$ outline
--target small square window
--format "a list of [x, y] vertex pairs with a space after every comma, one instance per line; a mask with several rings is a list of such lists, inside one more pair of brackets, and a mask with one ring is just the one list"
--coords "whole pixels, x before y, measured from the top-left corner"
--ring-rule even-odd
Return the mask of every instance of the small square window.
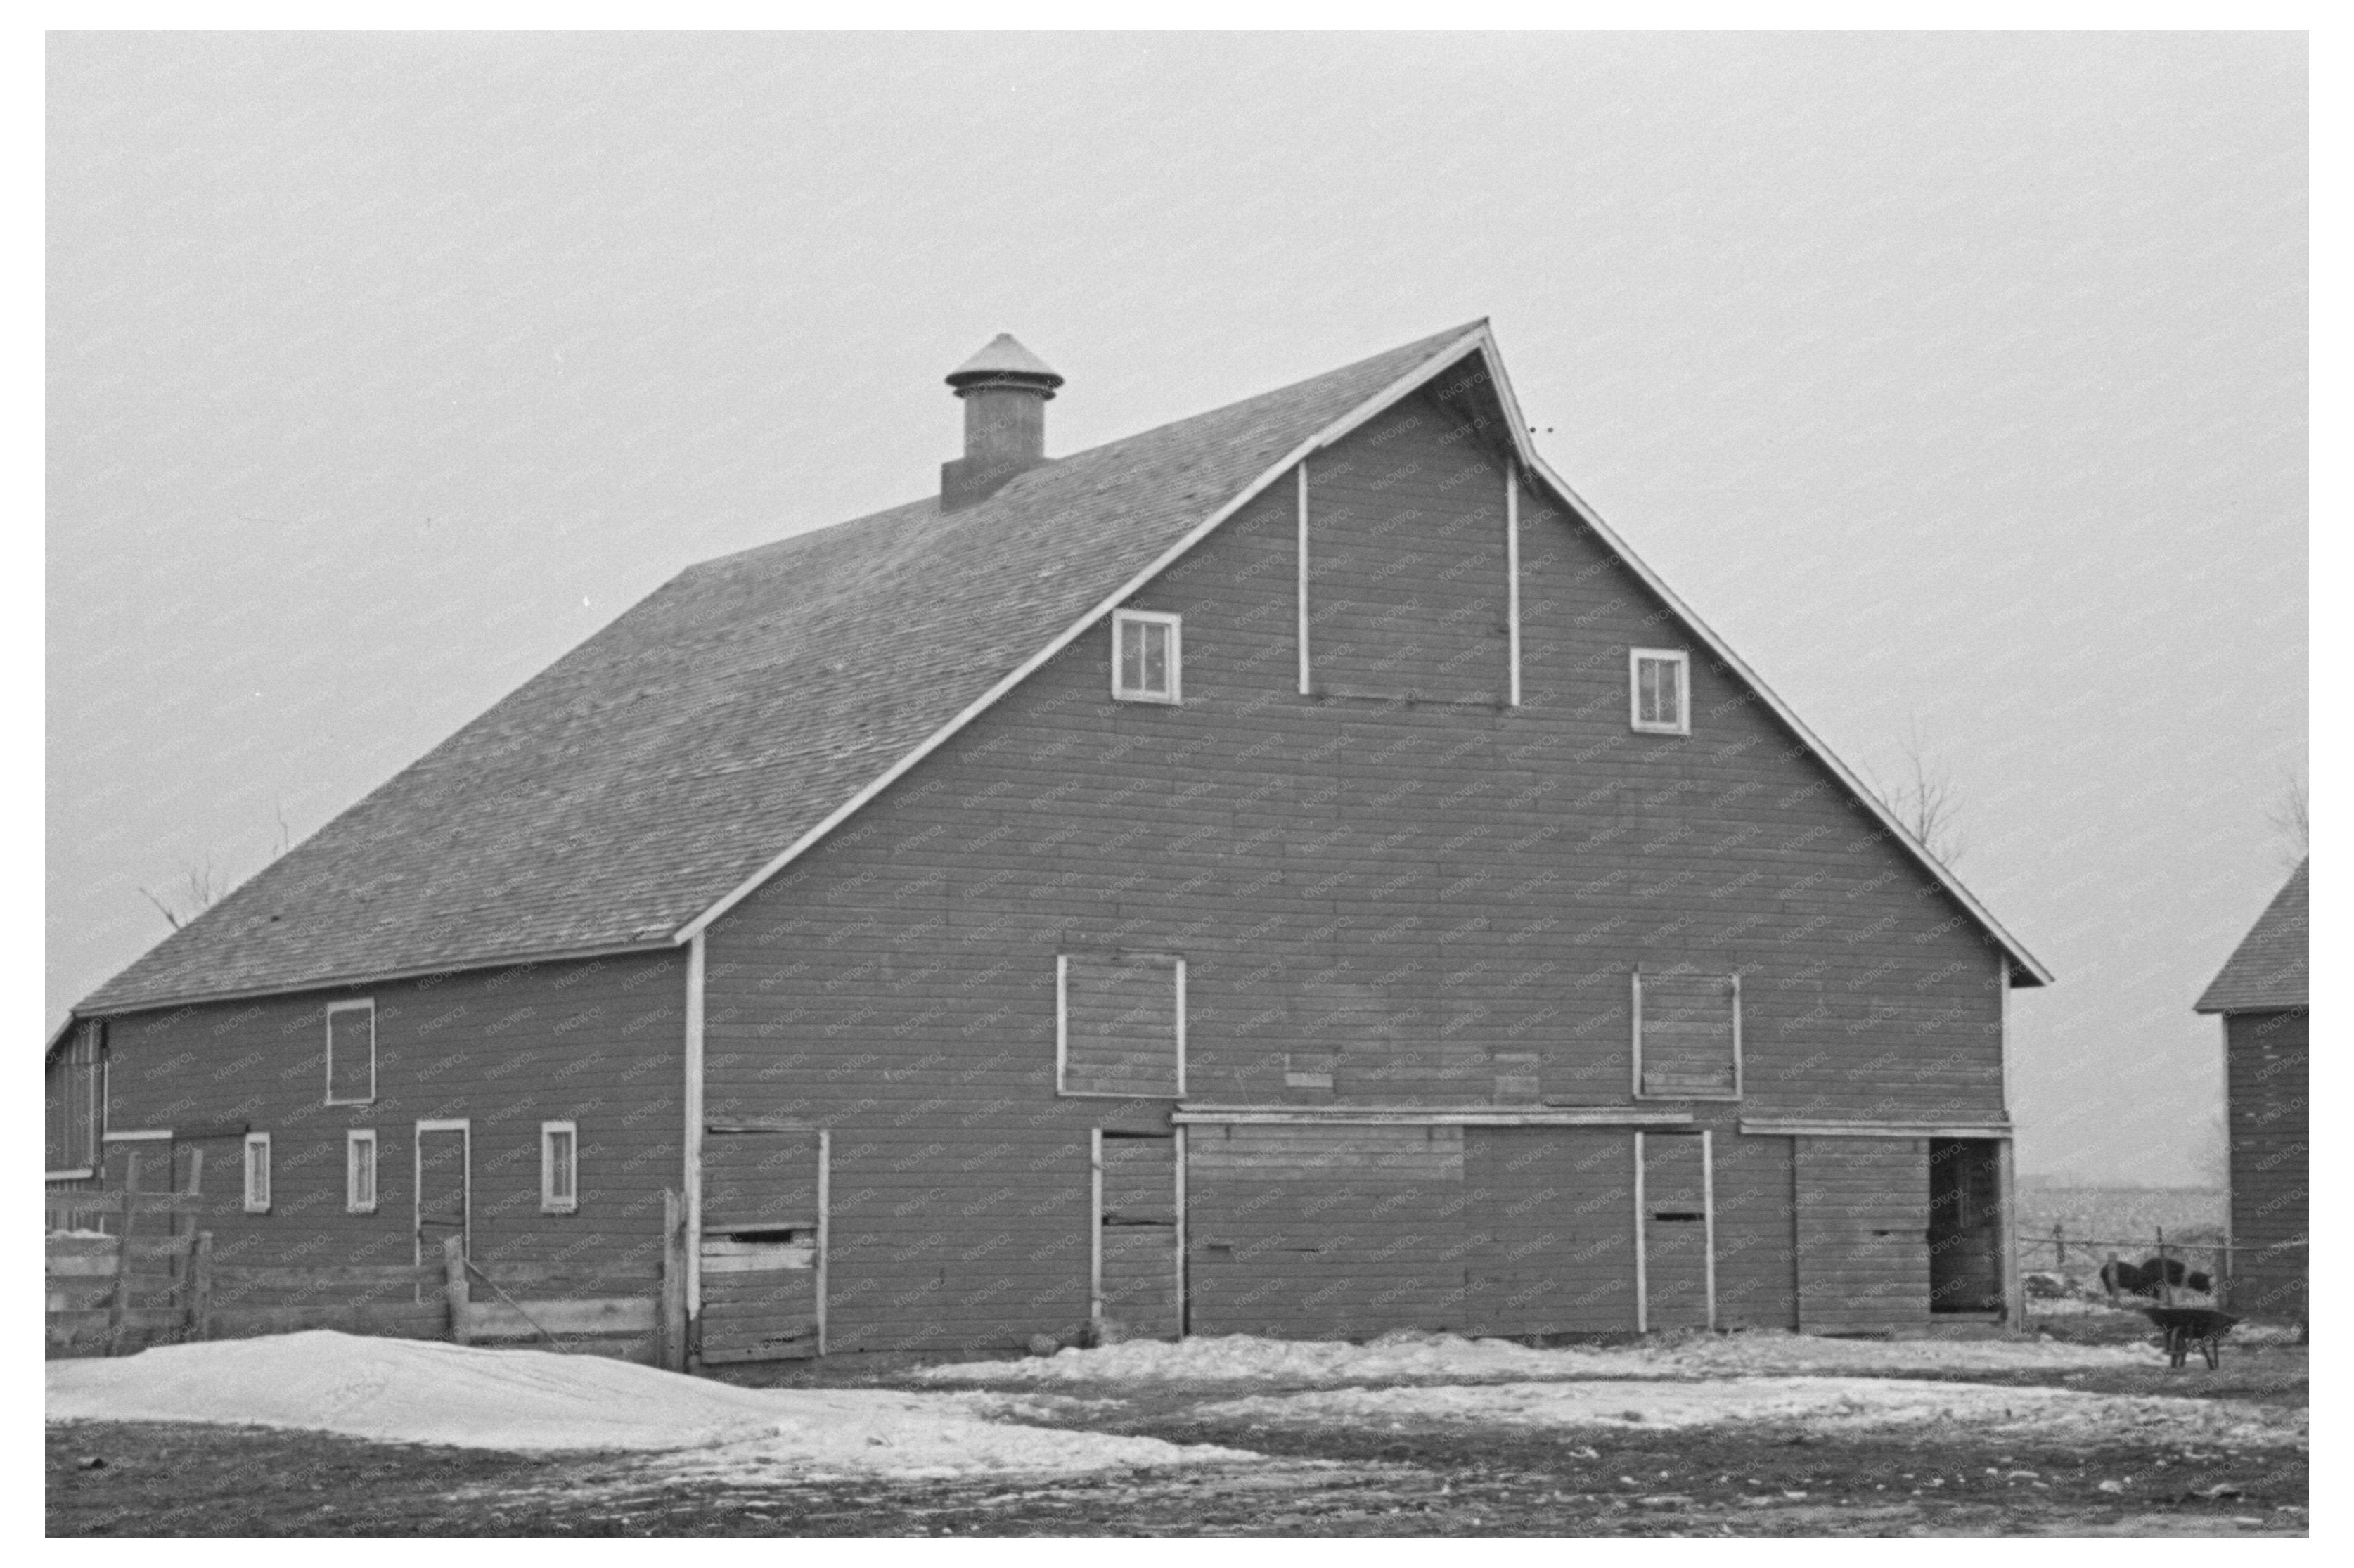
[[1114, 612], [1112, 689], [1116, 699], [1175, 704], [1182, 700], [1181, 664], [1182, 618], [1174, 614], [1124, 610]]
[[348, 1213], [370, 1213], [376, 1212], [377, 1201], [377, 1139], [374, 1129], [352, 1129], [347, 1131], [346, 1145], [347, 1193], [346, 1207]]
[[1638, 732], [1680, 735], [1690, 734], [1688, 687], [1688, 655], [1681, 651], [1630, 649], [1629, 660], [1631, 726]]
[[542, 1212], [555, 1213], [570, 1213], [578, 1210], [577, 1124], [571, 1121], [548, 1121], [541, 1124], [542, 1160]]
[[326, 1105], [366, 1104], [376, 1098], [375, 1018], [372, 1000], [333, 1004], [326, 1011]]
[[243, 1207], [246, 1213], [268, 1213], [271, 1206], [270, 1171], [270, 1136], [266, 1133], [249, 1133], [244, 1139], [244, 1179]]

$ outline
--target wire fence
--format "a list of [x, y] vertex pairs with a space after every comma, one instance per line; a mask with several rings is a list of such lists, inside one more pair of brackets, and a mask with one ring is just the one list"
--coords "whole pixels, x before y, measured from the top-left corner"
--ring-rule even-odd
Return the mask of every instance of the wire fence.
[[2303, 1318], [2306, 1240], [2242, 1245], [2211, 1230], [2178, 1231], [2171, 1236], [2160, 1226], [2146, 1236], [2106, 1237], [2070, 1233], [2057, 1223], [2047, 1234], [2023, 1238], [2021, 1271], [2041, 1278], [2030, 1281], [2028, 1307], [2033, 1312], [2039, 1293], [2048, 1306], [2062, 1298], [2104, 1300], [2115, 1307], [2195, 1305]]

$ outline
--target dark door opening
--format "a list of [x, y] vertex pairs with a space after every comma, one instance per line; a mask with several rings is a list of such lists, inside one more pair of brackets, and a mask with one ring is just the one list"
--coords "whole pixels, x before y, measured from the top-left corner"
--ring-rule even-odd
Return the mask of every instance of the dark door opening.
[[1929, 1155], [1929, 1206], [1930, 1301], [1932, 1313], [1998, 1313], [2004, 1308], [2001, 1258], [2003, 1219], [2000, 1207], [1999, 1142], [1992, 1139], [1931, 1139]]

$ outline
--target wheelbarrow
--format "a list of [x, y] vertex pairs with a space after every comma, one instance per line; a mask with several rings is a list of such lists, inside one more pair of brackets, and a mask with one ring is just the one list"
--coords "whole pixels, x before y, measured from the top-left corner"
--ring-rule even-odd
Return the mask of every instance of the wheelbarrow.
[[2180, 1368], [2186, 1364], [2188, 1353], [2194, 1344], [2200, 1349], [2210, 1370], [2220, 1366], [2220, 1342], [2239, 1319], [2233, 1316], [2208, 1307], [2151, 1306], [2142, 1310], [2162, 1332], [2170, 1367]]

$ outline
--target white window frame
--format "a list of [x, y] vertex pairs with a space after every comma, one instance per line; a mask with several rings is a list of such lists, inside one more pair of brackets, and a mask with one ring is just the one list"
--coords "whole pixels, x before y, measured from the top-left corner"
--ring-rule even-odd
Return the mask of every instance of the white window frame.
[[[1640, 733], [1687, 736], [1691, 733], [1691, 691], [1690, 677], [1690, 656], [1687, 651], [1638, 647], [1628, 649], [1628, 714], [1631, 729]], [[1678, 688], [1678, 721], [1673, 724], [1645, 720], [1641, 715], [1640, 671], [1644, 661], [1670, 662], [1676, 669]]]
[[1126, 953], [1119, 957], [1170, 961], [1173, 969], [1174, 1040], [1175, 1068], [1173, 1095], [1168, 1097], [1134, 1095], [1098, 1090], [1079, 1090], [1067, 1086], [1068, 1024], [1068, 967], [1071, 957], [1102, 958], [1105, 954], [1084, 952], [1057, 954], [1055, 981], [1055, 1093], [1062, 1097], [1096, 1097], [1123, 1099], [1182, 1098], [1186, 1093], [1186, 1016], [1187, 1012], [1186, 960], [1182, 955], [1160, 953]]
[[[1182, 617], [1177, 613], [1123, 609], [1115, 611], [1112, 618], [1110, 688], [1115, 700], [1174, 705], [1182, 704]], [[1122, 655], [1125, 629], [1130, 625], [1159, 625], [1167, 628], [1169, 641], [1168, 659], [1169, 688], [1165, 694], [1129, 688], [1122, 685]]]
[[1723, 975], [1681, 976], [1676, 978], [1723, 979], [1730, 983], [1732, 1009], [1732, 1055], [1733, 1086], [1731, 1092], [1716, 1094], [1697, 1093], [1646, 1094], [1643, 1086], [1643, 975], [1638, 969], [1631, 973], [1632, 1051], [1632, 1090], [1635, 1099], [1737, 1102], [1744, 1098], [1743, 1035], [1744, 1001], [1741, 976], [1736, 970]]
[[[249, 1213], [268, 1213], [271, 1209], [272, 1166], [270, 1151], [271, 1137], [268, 1132], [249, 1133], [243, 1139], [243, 1212]], [[260, 1181], [257, 1185], [255, 1152], [260, 1151]]]
[[[362, 1214], [374, 1213], [377, 1209], [380, 1181], [380, 1150], [376, 1131], [372, 1128], [353, 1128], [346, 1132], [346, 1213]], [[364, 1147], [366, 1151], [366, 1185], [363, 1195], [360, 1180], [362, 1168], [360, 1151]]]
[[[374, 1001], [370, 998], [328, 1004], [325, 1013], [325, 1104], [329, 1106], [371, 1104], [376, 1099], [376, 1035]], [[368, 1072], [368, 1089], [365, 1099], [339, 1099], [334, 1097], [334, 1017], [340, 1012], [364, 1011], [367, 1014]]]
[[[579, 1140], [576, 1120], [550, 1120], [540, 1123], [541, 1171], [541, 1212], [546, 1213], [576, 1213], [579, 1206]], [[556, 1190], [557, 1161], [555, 1155], [555, 1139], [561, 1134], [567, 1141], [569, 1160], [570, 1194], [559, 1198]]]

